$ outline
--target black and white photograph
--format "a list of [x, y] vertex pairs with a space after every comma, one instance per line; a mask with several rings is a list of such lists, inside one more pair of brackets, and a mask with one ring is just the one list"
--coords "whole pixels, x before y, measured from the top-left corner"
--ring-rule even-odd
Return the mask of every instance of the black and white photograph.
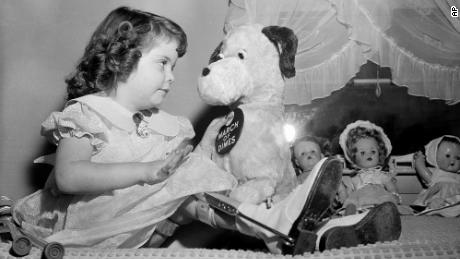
[[0, 0], [0, 258], [278, 258], [460, 258], [460, 0], [75, 0]]

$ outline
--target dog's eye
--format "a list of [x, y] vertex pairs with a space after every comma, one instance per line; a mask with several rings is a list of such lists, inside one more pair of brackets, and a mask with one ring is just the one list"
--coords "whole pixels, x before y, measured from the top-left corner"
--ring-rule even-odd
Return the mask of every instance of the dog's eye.
[[244, 51], [239, 51], [238, 53], [238, 57], [243, 60], [245, 58], [246, 52]]

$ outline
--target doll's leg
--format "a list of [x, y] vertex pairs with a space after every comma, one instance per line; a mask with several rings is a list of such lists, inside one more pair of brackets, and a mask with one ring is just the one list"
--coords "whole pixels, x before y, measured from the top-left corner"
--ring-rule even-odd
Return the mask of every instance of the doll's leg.
[[352, 215], [357, 213], [359, 205], [358, 200], [356, 196], [356, 192], [352, 192], [344, 202], [343, 204], [343, 208], [345, 208], [344, 216], [345, 215]]

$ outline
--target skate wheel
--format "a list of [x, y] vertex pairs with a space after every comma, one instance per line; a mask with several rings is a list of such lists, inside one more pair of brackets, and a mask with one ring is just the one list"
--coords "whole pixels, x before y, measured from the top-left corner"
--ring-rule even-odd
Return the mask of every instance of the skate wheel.
[[53, 242], [46, 244], [44, 247], [43, 254], [43, 258], [48, 259], [62, 259], [64, 255], [64, 249], [63, 245], [57, 242]]
[[20, 237], [18, 238], [13, 240], [11, 248], [13, 254], [20, 257], [29, 254], [32, 245], [30, 239], [26, 237]]

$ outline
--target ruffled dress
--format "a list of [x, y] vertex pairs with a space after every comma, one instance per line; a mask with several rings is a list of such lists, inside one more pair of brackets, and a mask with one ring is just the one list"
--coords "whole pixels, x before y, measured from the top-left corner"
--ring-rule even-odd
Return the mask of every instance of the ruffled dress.
[[[447, 217], [456, 217], [460, 216], [460, 174], [458, 173], [447, 172], [437, 168], [430, 168], [432, 175], [431, 181], [427, 189], [423, 189], [419, 194], [414, 202], [414, 205], [423, 206], [428, 210], [433, 210], [425, 214], [432, 215], [436, 214]], [[431, 203], [436, 200], [441, 200], [446, 205], [441, 208]]]
[[[52, 172], [44, 188], [17, 201], [13, 207], [13, 218], [21, 227], [48, 242], [54, 241], [61, 242], [64, 246], [77, 247], [86, 246], [116, 248], [136, 248], [145, 243], [152, 234], [157, 224], [172, 215], [187, 197], [196, 193], [229, 190], [237, 184], [233, 176], [217, 167], [210, 159], [199, 154], [194, 153], [166, 180], [157, 184], [141, 184], [98, 194], [70, 195], [59, 193], [54, 182], [54, 173]], [[151, 115], [142, 116], [137, 126], [133, 119], [134, 114], [103, 94], [99, 93], [85, 96], [69, 101], [62, 112], [54, 112], [42, 123], [42, 134], [57, 145], [62, 138], [88, 138], [93, 148], [91, 162], [100, 163], [144, 162], [164, 159], [185, 140], [192, 138], [194, 133], [191, 123], [185, 118], [174, 116], [160, 110], [150, 110]]]
[[397, 205], [401, 203], [398, 195], [386, 190], [385, 183], [395, 181], [395, 175], [389, 172], [382, 170], [380, 166], [375, 168], [362, 169], [353, 176], [343, 176], [341, 189], [344, 190], [344, 195], [340, 197], [344, 207], [350, 204], [354, 205], [358, 208], [367, 208], [388, 201], [395, 203]]

